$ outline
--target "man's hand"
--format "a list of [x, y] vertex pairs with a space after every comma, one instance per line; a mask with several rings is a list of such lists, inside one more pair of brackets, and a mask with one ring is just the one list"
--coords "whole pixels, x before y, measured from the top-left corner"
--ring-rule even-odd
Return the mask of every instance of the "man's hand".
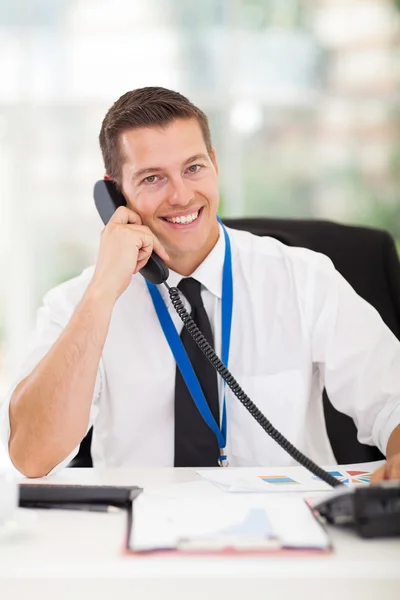
[[138, 272], [147, 262], [153, 250], [164, 260], [168, 260], [169, 256], [161, 244], [148, 227], [142, 225], [142, 220], [138, 214], [126, 207], [119, 207], [102, 232], [99, 252], [96, 266], [91, 285], [104, 291], [112, 297], [114, 301], [128, 288], [132, 275]]
[[371, 484], [376, 484], [384, 480], [395, 479], [400, 479], [400, 453], [397, 453], [389, 458], [385, 464], [372, 475], [371, 480]]

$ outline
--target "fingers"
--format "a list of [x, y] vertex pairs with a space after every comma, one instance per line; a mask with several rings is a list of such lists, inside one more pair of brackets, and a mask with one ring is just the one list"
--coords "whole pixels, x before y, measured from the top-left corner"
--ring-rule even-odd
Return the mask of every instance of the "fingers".
[[[143, 225], [142, 220], [139, 214], [124, 206], [120, 206], [115, 212], [111, 218], [109, 223], [141, 226]], [[169, 256], [156, 236], [151, 231], [148, 227], [143, 226], [143, 230], [151, 236], [152, 240], [152, 252], [153, 250], [164, 260], [169, 260]], [[143, 243], [142, 247], [144, 250], [148, 248], [150, 244], [150, 238], [145, 238], [143, 235]]]
[[146, 264], [150, 257], [153, 251], [163, 260], [168, 262], [169, 256], [162, 245], [159, 241], [150, 230], [146, 227], [140, 227], [141, 233], [140, 239], [142, 244], [139, 250], [138, 254], [136, 267], [134, 273], [136, 273]]
[[146, 264], [150, 258], [151, 254], [151, 253], [146, 252], [146, 253], [143, 251], [139, 251], [137, 263], [134, 272], [134, 274], [138, 273]]
[[169, 261], [169, 256], [165, 249], [158, 239], [153, 233], [149, 227], [145, 226], [131, 226], [131, 224], [128, 224], [130, 229], [138, 233], [140, 238], [141, 244], [138, 248], [139, 248], [140, 260], [144, 259], [154, 251], [159, 257], [165, 261]]
[[168, 261], [170, 257], [158, 239], [147, 226], [143, 226], [142, 220], [139, 214], [125, 206], [120, 206], [115, 212], [110, 220], [111, 228], [122, 225], [126, 226], [137, 235], [136, 240], [136, 244], [138, 248], [138, 255], [136, 267], [133, 273], [137, 273], [147, 262], [153, 250], [163, 261]]
[[133, 211], [125, 206], [120, 206], [114, 213], [110, 220], [110, 223], [123, 224], [129, 224], [142, 225], [142, 220], [139, 214]]
[[376, 484], [384, 480], [400, 480], [400, 454], [396, 454], [389, 459], [386, 463], [371, 476], [371, 484]]
[[158, 239], [158, 238], [152, 234], [153, 238], [153, 249], [154, 251], [162, 260], [167, 261], [169, 260], [169, 256], [165, 249]]
[[386, 479], [391, 479], [400, 480], [400, 454], [396, 454], [390, 458], [386, 464], [386, 466], [385, 475]]
[[371, 475], [371, 484], [373, 485], [378, 483], [386, 479], [385, 475], [386, 467], [386, 463]]

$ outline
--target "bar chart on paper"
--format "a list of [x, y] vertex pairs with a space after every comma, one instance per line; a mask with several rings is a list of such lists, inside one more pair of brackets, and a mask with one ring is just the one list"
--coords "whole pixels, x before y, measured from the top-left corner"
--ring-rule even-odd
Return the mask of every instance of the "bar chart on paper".
[[[281, 492], [307, 492], [328, 491], [333, 489], [318, 477], [312, 474], [302, 466], [293, 466], [284, 468], [265, 468], [259, 467], [218, 469], [210, 469], [197, 471], [200, 476], [214, 484], [224, 491], [233, 492], [262, 492], [266, 493]], [[370, 483], [372, 473], [383, 464], [383, 460], [375, 463], [364, 463], [357, 465], [348, 465], [332, 467], [327, 467], [327, 471], [334, 477], [349, 487], [366, 485]]]
[[283, 475], [267, 475], [265, 476], [259, 476], [260, 479], [265, 482], [268, 483], [275, 485], [299, 485], [299, 482], [295, 480], [290, 477]]

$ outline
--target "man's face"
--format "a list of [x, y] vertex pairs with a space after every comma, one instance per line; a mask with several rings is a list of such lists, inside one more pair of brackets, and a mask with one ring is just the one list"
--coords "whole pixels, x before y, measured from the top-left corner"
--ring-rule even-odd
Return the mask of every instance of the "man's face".
[[218, 224], [216, 217], [219, 201], [217, 166], [214, 149], [209, 157], [199, 124], [195, 119], [177, 119], [164, 128], [151, 127], [128, 130], [121, 134], [120, 143], [125, 159], [122, 171], [122, 190], [130, 208], [140, 215], [144, 225], [148, 226], [161, 242], [172, 259], [186, 253], [190, 253], [203, 259], [213, 247], [218, 238]]

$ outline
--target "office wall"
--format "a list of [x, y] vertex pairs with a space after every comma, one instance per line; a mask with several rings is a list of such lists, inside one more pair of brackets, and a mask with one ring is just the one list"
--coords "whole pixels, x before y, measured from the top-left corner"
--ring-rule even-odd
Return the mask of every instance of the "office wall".
[[127, 90], [148, 85], [163, 85], [185, 93], [209, 115], [221, 170], [222, 211], [224, 215], [259, 215], [324, 218], [383, 227], [400, 240], [400, 1], [388, 0], [111, 0], [2, 0], [0, 7], [0, 213], [0, 399], [5, 393], [26, 348], [37, 308], [45, 291], [94, 262], [101, 225], [92, 203], [92, 183], [104, 174], [97, 138], [103, 116], [114, 100]]

